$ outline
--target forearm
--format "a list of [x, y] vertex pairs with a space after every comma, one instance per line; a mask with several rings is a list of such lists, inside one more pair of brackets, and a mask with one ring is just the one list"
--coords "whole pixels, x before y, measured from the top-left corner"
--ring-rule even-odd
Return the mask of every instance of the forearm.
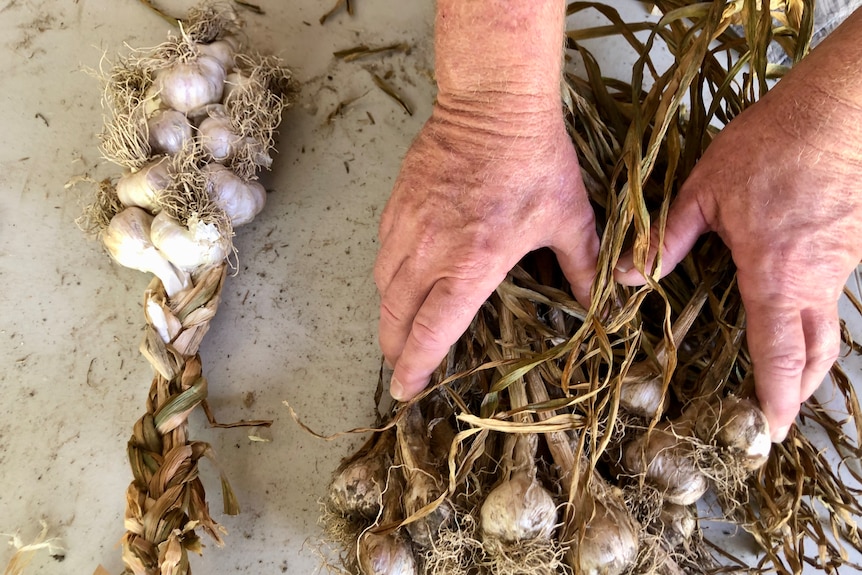
[[833, 152], [847, 160], [857, 163], [862, 162], [862, 87], [860, 71], [862, 56], [862, 9], [858, 9], [793, 69], [779, 84], [782, 93], [793, 98], [795, 104], [789, 107], [788, 128], [797, 132], [812, 145], [827, 152]]
[[506, 112], [515, 113], [526, 107], [532, 112], [560, 113], [560, 89], [565, 11], [565, 0], [438, 0], [435, 33], [436, 73], [439, 90], [438, 101], [443, 108], [475, 114]]

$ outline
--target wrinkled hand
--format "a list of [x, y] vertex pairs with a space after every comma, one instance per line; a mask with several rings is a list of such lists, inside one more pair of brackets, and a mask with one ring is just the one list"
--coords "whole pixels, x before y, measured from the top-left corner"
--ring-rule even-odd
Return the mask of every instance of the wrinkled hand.
[[439, 105], [409, 150], [381, 220], [379, 234], [381, 245], [375, 268], [375, 278], [381, 297], [379, 336], [384, 355], [394, 369], [390, 393], [397, 399], [406, 401], [422, 391], [434, 370], [467, 327], [482, 304], [526, 252], [542, 247], [552, 247], [578, 301], [588, 304], [590, 285], [595, 272], [598, 244], [593, 214], [583, 185], [575, 152], [567, 133], [556, 101], [550, 108], [534, 114], [516, 106], [491, 117], [477, 104], [478, 114]]
[[[773, 91], [733, 121], [718, 135], [681, 189], [669, 213], [664, 241], [662, 275], [671, 270], [689, 251], [699, 235], [709, 230], [717, 232], [731, 251], [738, 270], [738, 284], [747, 315], [747, 343], [752, 358], [758, 398], [770, 425], [774, 442], [783, 440], [801, 405], [818, 388], [838, 354], [840, 345], [837, 304], [842, 288], [862, 256], [862, 137], [860, 133], [860, 108], [835, 99], [809, 82], [810, 76], [801, 73], [781, 81]], [[616, 279], [630, 285], [644, 282], [628, 258], [621, 258]], [[658, 237], [654, 234], [648, 265], [651, 269]]]

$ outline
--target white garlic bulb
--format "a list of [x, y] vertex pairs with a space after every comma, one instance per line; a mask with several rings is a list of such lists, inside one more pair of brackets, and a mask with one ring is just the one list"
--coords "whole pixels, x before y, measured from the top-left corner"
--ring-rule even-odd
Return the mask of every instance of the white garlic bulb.
[[101, 239], [111, 257], [123, 266], [154, 274], [161, 280], [167, 294], [171, 297], [190, 286], [190, 279], [188, 274], [174, 267], [155, 246], [151, 240], [151, 225], [154, 218], [143, 209], [133, 206], [125, 209], [114, 216], [102, 234]]
[[129, 173], [120, 178], [116, 187], [117, 194], [121, 203], [126, 206], [136, 206], [144, 209], [153, 214], [160, 212], [159, 196], [171, 184], [171, 177], [169, 173], [169, 160], [165, 157], [160, 157], [153, 160], [137, 171]]
[[173, 155], [182, 150], [187, 141], [192, 139], [192, 127], [185, 114], [175, 110], [156, 110], [147, 121], [148, 131], [148, 140], [153, 153]]
[[538, 538], [549, 539], [556, 525], [556, 506], [550, 494], [536, 479], [525, 472], [517, 472], [508, 480], [501, 483], [489, 493], [480, 509], [480, 524], [484, 537], [507, 543], [512, 543]]
[[243, 140], [234, 130], [229, 118], [225, 114], [212, 113], [202, 121], [198, 129], [200, 142], [204, 150], [217, 162], [223, 162], [235, 156], [237, 146], [241, 144]]
[[207, 177], [207, 189], [211, 198], [226, 214], [234, 227], [251, 222], [254, 218], [264, 207], [266, 200], [266, 192], [264, 187], [256, 181], [246, 181], [224, 166], [214, 163], [204, 166], [203, 171]]
[[154, 218], [151, 227], [151, 240], [170, 262], [180, 269], [191, 273], [203, 268], [220, 263], [227, 257], [230, 246], [229, 241], [215, 223], [204, 223], [196, 217], [189, 218], [188, 225], [184, 226], [163, 211]]
[[202, 43], [195, 44], [201, 54], [212, 57], [218, 61], [226, 71], [230, 71], [234, 69], [235, 65], [235, 58], [237, 43], [232, 37], [214, 41], [208, 44]]
[[221, 63], [213, 56], [202, 55], [189, 62], [178, 61], [169, 68], [160, 73], [157, 78], [161, 98], [164, 104], [185, 114], [207, 104], [220, 101], [223, 94], [226, 73]]

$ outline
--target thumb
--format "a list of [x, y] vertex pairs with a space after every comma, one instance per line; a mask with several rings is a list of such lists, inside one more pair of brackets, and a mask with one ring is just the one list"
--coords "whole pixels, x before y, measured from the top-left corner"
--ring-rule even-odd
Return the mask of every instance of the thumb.
[[[708, 231], [709, 227], [694, 193], [686, 193], [685, 186], [680, 195], [671, 206], [667, 217], [661, 254], [662, 254], [660, 277], [667, 275], [688, 253], [700, 235]], [[615, 280], [624, 285], [641, 285], [647, 282], [644, 277], [634, 266], [634, 255], [631, 249], [620, 256], [615, 269]], [[653, 223], [650, 232], [650, 243], [645, 270], [647, 274], [652, 269], [659, 249], [659, 224]]]
[[[596, 272], [599, 247], [599, 242], [594, 223], [590, 221], [590, 225], [582, 227], [572, 227], [566, 232], [567, 237], [556, 237], [554, 244], [551, 248], [555, 255], [562, 271], [569, 283], [574, 297], [580, 304], [589, 309], [591, 301], [591, 288]], [[589, 230], [586, 234], [581, 230]]]

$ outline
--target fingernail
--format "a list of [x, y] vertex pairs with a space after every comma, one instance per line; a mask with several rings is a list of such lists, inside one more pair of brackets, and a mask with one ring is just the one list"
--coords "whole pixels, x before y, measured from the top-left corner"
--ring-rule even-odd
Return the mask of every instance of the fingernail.
[[771, 434], [771, 439], [773, 443], [779, 443], [783, 442], [789, 431], [790, 427], [789, 425], [774, 429]]
[[631, 270], [633, 266], [633, 258], [622, 256], [618, 261], [614, 269], [620, 273], [625, 273]]
[[403, 401], [404, 388], [402, 384], [398, 380], [393, 377], [390, 381], [390, 394], [392, 398], [398, 401]]

